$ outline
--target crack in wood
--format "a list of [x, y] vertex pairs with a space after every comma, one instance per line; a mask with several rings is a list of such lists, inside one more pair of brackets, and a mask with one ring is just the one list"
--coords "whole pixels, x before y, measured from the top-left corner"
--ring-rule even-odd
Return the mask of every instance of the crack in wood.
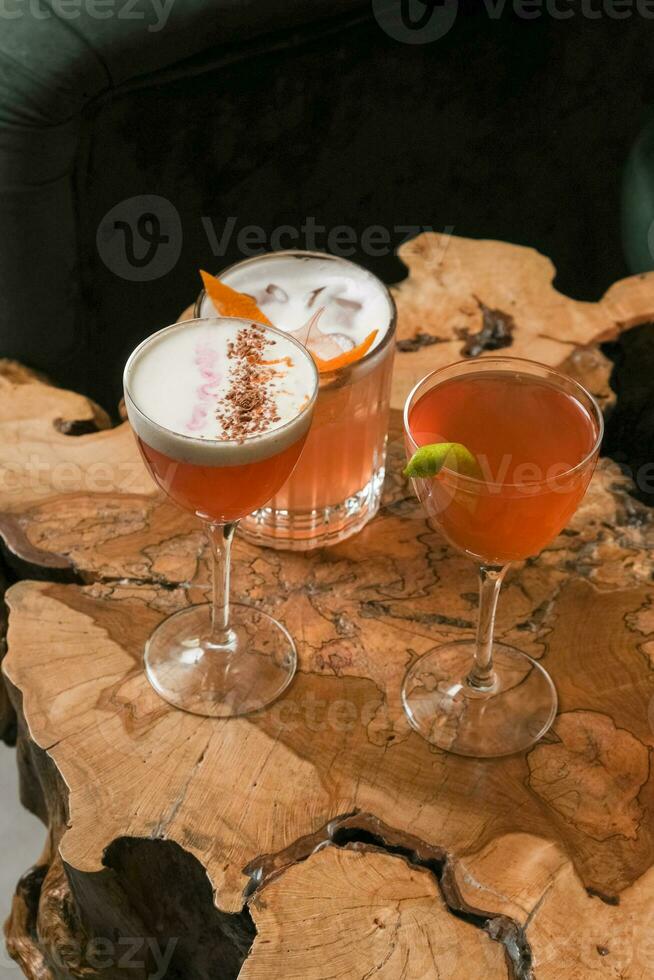
[[452, 868], [452, 858], [444, 849], [387, 826], [370, 813], [357, 812], [336, 817], [316, 833], [300, 840], [278, 854], [256, 859], [244, 871], [251, 879], [243, 894], [249, 902], [272, 882], [287, 872], [291, 867], [306, 860], [327, 846], [364, 852], [381, 852], [401, 858], [413, 867], [427, 870], [436, 882], [445, 905], [451, 914], [486, 932], [490, 938], [503, 946], [512, 980], [534, 980], [531, 949], [523, 927], [506, 915], [496, 915], [476, 909], [466, 903], [460, 894]]

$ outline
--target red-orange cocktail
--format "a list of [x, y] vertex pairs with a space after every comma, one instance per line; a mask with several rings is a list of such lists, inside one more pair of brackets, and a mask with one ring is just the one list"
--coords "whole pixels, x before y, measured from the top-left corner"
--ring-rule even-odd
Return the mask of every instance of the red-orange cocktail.
[[405, 678], [401, 695], [411, 725], [433, 744], [458, 754], [478, 757], [505, 755], [527, 748], [548, 730], [556, 711], [556, 691], [543, 666], [512, 647], [492, 641], [497, 598], [508, 563], [535, 555], [563, 529], [579, 504], [589, 484], [597, 458], [603, 427], [601, 414], [592, 397], [574, 380], [535, 362], [492, 356], [451, 365], [423, 379], [410, 395], [405, 408], [405, 439], [415, 490], [428, 516], [449, 541], [478, 562], [480, 577], [479, 615], [476, 640], [453, 641], [428, 652], [411, 666]]
[[592, 450], [597, 438], [597, 422], [576, 395], [547, 380], [514, 371], [483, 371], [450, 378], [420, 394], [409, 411], [408, 428], [411, 441], [417, 446], [440, 442], [463, 443], [475, 456], [480, 465], [482, 481], [478, 483], [447, 471], [423, 487], [421, 498], [429, 514], [436, 517], [442, 530], [454, 544], [478, 559], [498, 563], [522, 559], [538, 553], [567, 524], [584, 494], [593, 471], [591, 466], [576, 467]]
[[146, 675], [162, 698], [189, 712], [223, 718], [258, 711], [279, 696], [290, 683], [296, 668], [296, 649], [286, 629], [260, 609], [229, 601], [230, 546], [238, 520], [267, 502], [289, 477], [308, 434], [318, 389], [318, 375], [312, 357], [300, 343], [274, 328], [241, 318], [212, 317], [174, 324], [149, 338], [132, 353], [125, 370], [125, 404], [143, 457], [155, 481], [178, 505], [198, 516], [205, 523], [212, 561], [213, 603], [186, 608], [163, 621], [148, 640], [145, 649]]
[[215, 466], [202, 465], [176, 460], [154, 449], [139, 438], [138, 443], [150, 471], [158, 484], [179, 506], [194, 513], [202, 519], [217, 523], [227, 523], [239, 520], [267, 502], [291, 472], [301, 453], [306, 437], [305, 432], [288, 446], [269, 457], [237, 465]]

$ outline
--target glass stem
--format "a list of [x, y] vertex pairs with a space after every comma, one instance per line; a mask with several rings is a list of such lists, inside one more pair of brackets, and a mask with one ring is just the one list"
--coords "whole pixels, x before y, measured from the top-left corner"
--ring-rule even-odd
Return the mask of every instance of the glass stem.
[[491, 691], [495, 684], [495, 676], [493, 668], [493, 639], [496, 608], [501, 587], [508, 565], [479, 565], [479, 613], [474, 664], [466, 681], [478, 691]]
[[205, 528], [210, 546], [212, 559], [212, 608], [210, 641], [218, 645], [224, 645], [230, 641], [230, 588], [231, 546], [238, 522], [221, 524], [206, 524]]

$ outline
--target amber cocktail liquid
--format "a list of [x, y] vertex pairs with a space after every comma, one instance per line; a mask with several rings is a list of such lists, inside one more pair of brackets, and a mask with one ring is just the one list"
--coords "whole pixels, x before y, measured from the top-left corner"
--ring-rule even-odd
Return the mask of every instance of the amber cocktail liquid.
[[[340, 541], [359, 531], [378, 510], [384, 478], [391, 375], [394, 349], [395, 307], [387, 289], [376, 277], [353, 263], [324, 254], [297, 251], [267, 254], [235, 265], [218, 275], [221, 281], [237, 291], [248, 294], [276, 328], [297, 334], [322, 309], [318, 327], [310, 334], [307, 347], [320, 358], [329, 358], [336, 352], [353, 350], [373, 331], [377, 332], [371, 348], [359, 361], [340, 369], [321, 373], [319, 394], [311, 428], [302, 455], [289, 480], [265, 507], [258, 507], [240, 526], [249, 540], [275, 547], [303, 550]], [[197, 315], [211, 315], [215, 312], [209, 297], [203, 294], [198, 302]]]
[[155, 449], [138, 437], [139, 448], [156, 482], [178, 505], [204, 520], [219, 523], [237, 521], [266, 502], [285, 479], [299, 458], [306, 436], [304, 432], [296, 440], [273, 455], [261, 460], [253, 459], [231, 465], [207, 465], [199, 460], [192, 462], [172, 458], [164, 452]]
[[593, 472], [589, 467], [574, 470], [577, 462], [587, 457], [597, 438], [597, 423], [578, 399], [555, 384], [525, 374], [487, 371], [453, 378], [423, 393], [411, 408], [408, 419], [412, 438], [418, 446], [439, 442], [461, 442], [477, 457], [486, 486], [483, 493], [475, 493], [475, 487], [446, 473], [428, 487], [427, 511], [438, 514], [439, 525], [452, 543], [479, 560], [501, 564], [535, 555], [561, 531], [577, 508]]

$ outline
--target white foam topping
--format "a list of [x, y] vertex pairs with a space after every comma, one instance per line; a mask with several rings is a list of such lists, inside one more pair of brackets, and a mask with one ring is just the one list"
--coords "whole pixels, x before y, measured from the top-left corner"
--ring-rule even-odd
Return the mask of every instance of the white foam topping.
[[[152, 448], [180, 461], [212, 466], [240, 465], [269, 457], [289, 446], [308, 430], [317, 387], [317, 374], [311, 357], [301, 345], [278, 331], [267, 328], [255, 329], [249, 320], [213, 316], [177, 324], [151, 336], [133, 352], [125, 368], [125, 400], [130, 422], [137, 435]], [[256, 387], [263, 397], [265, 411], [256, 413], [248, 431], [243, 431], [243, 414], [235, 415], [235, 399], [249, 387], [243, 380], [243, 370], [248, 370], [246, 357], [238, 355], [243, 343], [254, 336], [260, 348], [255, 354]]]
[[[319, 329], [326, 334], [336, 336], [342, 348], [346, 350], [362, 343], [374, 329], [378, 332], [371, 350], [382, 342], [393, 321], [394, 310], [387, 289], [374, 275], [356, 264], [337, 257], [301, 252], [270, 253], [247, 260], [219, 274], [220, 280], [234, 289], [252, 296], [261, 310], [277, 328], [291, 332], [303, 327], [317, 310], [324, 307]], [[206, 294], [201, 307], [202, 316], [215, 314], [215, 308]]]

